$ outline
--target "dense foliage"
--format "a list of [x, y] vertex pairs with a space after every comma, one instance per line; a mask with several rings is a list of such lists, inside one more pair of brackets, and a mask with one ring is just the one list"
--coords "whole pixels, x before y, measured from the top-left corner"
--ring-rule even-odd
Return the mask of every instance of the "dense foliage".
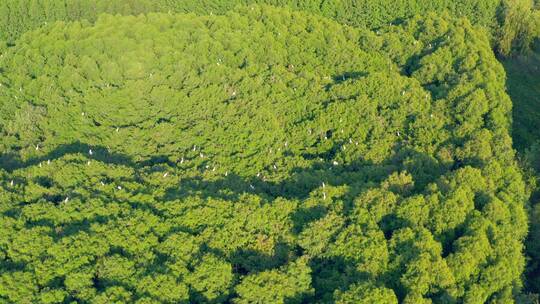
[[[540, 111], [537, 110], [540, 103], [540, 48], [528, 56], [520, 56], [515, 58], [511, 58], [503, 62], [507, 76], [507, 91], [513, 102], [513, 114], [512, 135], [514, 145], [518, 151], [524, 151], [536, 143], [540, 141], [540, 134], [538, 131], [540, 128]], [[540, 170], [540, 166], [534, 167]]]
[[346, 303], [509, 303], [520, 287], [525, 262], [522, 243], [527, 231], [525, 184], [515, 163], [509, 134], [511, 103], [505, 92], [504, 71], [492, 54], [487, 36], [473, 28], [467, 20], [428, 15], [374, 32], [343, 26], [328, 20], [289, 10], [255, 6], [218, 16], [155, 14], [133, 17], [103, 15], [93, 24], [82, 22], [50, 24], [24, 36], [0, 58], [0, 168], [0, 300], [18, 303], [123, 303], [180, 303], [184, 302], [275, 303], [327, 302]]
[[535, 38], [540, 38], [540, 10], [534, 9], [534, 2], [530, 0], [504, 0], [502, 5], [500, 14], [502, 19], [500, 28], [497, 34], [497, 51], [501, 54], [507, 56], [511, 54], [521, 54], [528, 53]]
[[528, 276], [529, 274], [530, 279], [528, 282], [530, 286], [528, 286], [529, 290], [535, 291], [536, 292], [540, 291], [540, 205], [537, 200], [530, 214], [531, 218], [531, 224], [530, 233], [528, 241], [528, 253], [531, 258]]
[[260, 3], [287, 7], [319, 14], [345, 24], [376, 29], [384, 27], [390, 23], [401, 22], [415, 15], [421, 15], [432, 11], [440, 13], [446, 11], [456, 17], [467, 17], [475, 24], [485, 26], [493, 36], [492, 45], [499, 53], [506, 56], [515, 51], [522, 52], [527, 50], [532, 39], [540, 34], [540, 12], [533, 10], [533, 0], [360, 0], [191, 0], [2, 0], [0, 6], [0, 40], [11, 44], [25, 32], [55, 21], [67, 21], [82, 20], [95, 21], [100, 13], [131, 15], [152, 12], [186, 13], [193, 12], [205, 15], [209, 13], [222, 14], [240, 5]]
[[531, 198], [530, 226], [529, 238], [527, 244], [527, 252], [530, 257], [528, 271], [527, 289], [532, 292], [539, 293], [540, 289], [540, 199], [540, 153], [540, 135], [537, 131], [540, 127], [540, 112], [537, 107], [540, 102], [540, 49], [537, 48], [534, 53], [505, 60], [504, 64], [507, 75], [507, 90], [513, 101], [513, 119], [512, 134], [514, 146], [520, 153], [521, 162], [526, 171], [533, 194]]
[[529, 258], [526, 273], [526, 283], [525, 290], [530, 293], [536, 295], [536, 301], [538, 301], [538, 294], [540, 291], [540, 190], [539, 186], [540, 182], [540, 142], [536, 142], [527, 149], [520, 153], [522, 166], [527, 169], [524, 173], [529, 188], [531, 188], [533, 193], [530, 200], [529, 213], [530, 228], [528, 237], [526, 241], [526, 253]]

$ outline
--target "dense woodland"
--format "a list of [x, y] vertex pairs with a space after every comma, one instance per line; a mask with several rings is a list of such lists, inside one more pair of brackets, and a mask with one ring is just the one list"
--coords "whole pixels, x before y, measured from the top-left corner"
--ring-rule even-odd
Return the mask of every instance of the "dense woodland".
[[456, 18], [467, 17], [473, 24], [483, 26], [489, 34], [493, 47], [501, 55], [506, 56], [528, 50], [533, 38], [540, 35], [540, 12], [534, 8], [539, 5], [536, 0], [100, 0], [3, 0], [0, 5], [0, 40], [10, 45], [15, 43], [16, 39], [29, 30], [34, 29], [55, 21], [66, 21], [87, 20], [93, 23], [101, 13], [132, 15], [151, 12], [176, 13], [223, 14], [237, 7], [253, 4], [268, 4], [278, 6], [284, 6], [324, 16], [345, 24], [358, 27], [365, 27], [375, 30], [393, 23], [401, 23], [416, 15], [422, 15], [432, 11], [439, 12], [445, 11]]
[[540, 205], [535, 205], [536, 170], [540, 171], [540, 148], [519, 140], [521, 154], [516, 156], [511, 135], [515, 133], [506, 73], [496, 55], [516, 56], [529, 50], [539, 28], [534, 3], [510, 1], [401, 1], [362, 1], [174, 1], [96, 1], [5, 1], [0, 4], [0, 34], [5, 45], [0, 56], [0, 297], [2, 303], [534, 303], [540, 286]]

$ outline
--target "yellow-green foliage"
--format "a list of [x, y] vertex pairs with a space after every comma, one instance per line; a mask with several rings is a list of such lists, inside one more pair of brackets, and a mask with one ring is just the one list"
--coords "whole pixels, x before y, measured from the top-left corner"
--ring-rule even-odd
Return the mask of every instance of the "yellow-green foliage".
[[519, 288], [524, 262], [522, 241], [527, 231], [524, 183], [514, 160], [509, 134], [511, 102], [505, 92], [504, 71], [491, 52], [488, 38], [465, 20], [430, 14], [374, 32], [340, 25], [327, 19], [277, 8], [252, 6], [219, 16], [156, 14], [134, 17], [104, 15], [95, 22], [53, 23], [25, 35], [0, 58], [0, 178], [0, 301], [19, 303], [186, 303], [190, 302], [263, 303], [349, 302], [456, 303], [510, 302], [514, 288]]
[[527, 51], [532, 40], [539, 35], [540, 12], [533, 9], [533, 0], [386, 0], [219, 0], [20, 0], [5, 0], [0, 3], [0, 40], [12, 45], [23, 33], [56, 21], [66, 21], [85, 20], [94, 22], [101, 13], [128, 15], [135, 15], [152, 12], [177, 13], [193, 12], [199, 14], [223, 14], [238, 6], [254, 4], [268, 4], [278, 6], [284, 6], [321, 15], [349, 25], [377, 29], [392, 23], [400, 23], [414, 15], [446, 11], [455, 17], [468, 17], [473, 24], [486, 27], [491, 34], [493, 47], [503, 56]]
[[503, 20], [499, 32], [497, 40], [498, 43], [497, 48], [499, 53], [505, 56], [507, 56], [513, 53], [523, 53], [528, 51], [534, 38], [540, 37], [540, 10], [534, 10], [534, 2], [531, 0], [504, 0], [503, 4], [501, 16]]
[[137, 14], [151, 12], [194, 12], [200, 14], [221, 14], [239, 5], [254, 4], [268, 4], [278, 6], [284, 6], [319, 14], [350, 25], [377, 28], [385, 26], [390, 22], [399, 21], [417, 14], [423, 14], [430, 11], [440, 12], [447, 11], [457, 17], [468, 17], [473, 23], [487, 26], [494, 29], [498, 26], [497, 19], [497, 12], [502, 0], [328, 0], [177, 0], [5, 0], [0, 2], [0, 35], [0, 40], [6, 40], [12, 42], [26, 31], [42, 26], [45, 22], [83, 20], [95, 21], [100, 13], [125, 14]]

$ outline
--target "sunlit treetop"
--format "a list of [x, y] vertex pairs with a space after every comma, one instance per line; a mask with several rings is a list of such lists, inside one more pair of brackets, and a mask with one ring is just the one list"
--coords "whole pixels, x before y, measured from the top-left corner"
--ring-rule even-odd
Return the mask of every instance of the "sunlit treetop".
[[160, 14], [132, 17], [104, 15], [95, 22], [56, 23], [27, 34], [0, 59], [0, 134], [1, 164], [0, 225], [0, 299], [16, 302], [137, 302], [141, 303], [216, 302], [250, 303], [355, 302], [402, 303], [457, 302], [478, 303], [508, 301], [518, 289], [523, 268], [522, 240], [527, 230], [523, 204], [526, 192], [515, 162], [509, 132], [511, 103], [504, 90], [504, 71], [491, 52], [487, 36], [463, 19], [429, 15], [371, 32], [307, 14], [264, 6], [249, 6], [218, 16]]

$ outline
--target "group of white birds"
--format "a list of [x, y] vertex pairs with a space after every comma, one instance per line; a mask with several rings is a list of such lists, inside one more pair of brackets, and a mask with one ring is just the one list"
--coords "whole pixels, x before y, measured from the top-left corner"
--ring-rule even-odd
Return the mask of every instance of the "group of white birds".
[[[323, 195], [323, 199], [326, 199], [327, 196], [325, 190], [326, 184], [322, 181]], [[262, 173], [258, 172], [256, 176], [259, 178], [263, 178], [263, 180], [266, 180]], [[90, 148], [88, 151], [88, 155], [93, 156], [95, 152]], [[167, 178], [170, 172], [163, 172], [163, 178]], [[199, 155], [200, 158], [204, 158], [206, 156], [200, 150]], [[340, 164], [335, 160], [331, 162], [335, 167]], [[197, 151], [198, 148], [197, 145], [193, 145], [192, 151]], [[10, 186], [14, 187], [15, 183], [14, 180], [10, 180]], [[182, 164], [185, 162], [185, 158], [183, 156], [179, 163]], [[254, 190], [255, 186], [253, 184], [249, 184], [250, 189]], [[276, 164], [273, 164], [272, 167], [276, 171], [278, 168]], [[284, 147], [288, 147], [288, 141], [284, 141]], [[34, 147], [36, 151], [40, 149], [39, 144]], [[66, 203], [69, 201], [69, 197], [66, 197], [63, 202]], [[123, 189], [119, 184], [116, 188], [119, 190]], [[349, 143], [352, 144], [353, 142], [352, 138], [349, 138]], [[105, 186], [105, 183], [102, 181], [100, 181], [101, 186]], [[214, 166], [211, 171], [214, 172], [216, 171], [216, 167]], [[223, 174], [228, 177], [228, 170]], [[47, 164], [50, 165], [51, 161], [47, 159]], [[312, 130], [309, 128], [309, 134], [312, 134]], [[91, 165], [90, 159], [87, 163], [87, 165]], [[116, 127], [116, 132], [118, 132], [120, 128]], [[42, 167], [41, 161], [38, 167]], [[207, 164], [206, 169], [209, 169], [209, 166]], [[358, 141], [354, 143], [358, 146]], [[83, 111], [82, 115], [84, 116], [85, 114]], [[326, 135], [324, 139], [327, 139]], [[399, 137], [399, 131], [398, 134]]]

